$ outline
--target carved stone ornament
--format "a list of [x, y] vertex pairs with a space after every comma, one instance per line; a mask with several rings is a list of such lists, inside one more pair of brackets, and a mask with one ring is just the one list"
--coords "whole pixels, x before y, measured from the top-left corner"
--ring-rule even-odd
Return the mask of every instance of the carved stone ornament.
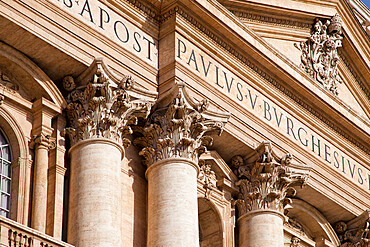
[[206, 161], [202, 160], [200, 160], [199, 163], [200, 167], [200, 171], [199, 178], [203, 183], [203, 187], [205, 190], [204, 198], [209, 200], [212, 190], [216, 188], [216, 183], [217, 181], [215, 173], [212, 169], [211, 166], [211, 164], [207, 164]]
[[10, 80], [10, 78], [4, 73], [0, 70], [0, 84], [3, 88], [4, 87], [10, 91], [10, 92], [17, 91], [19, 90], [19, 86]]
[[157, 95], [155, 92], [151, 92], [137, 88], [134, 79], [130, 76], [125, 76], [121, 79], [119, 79], [109, 71], [107, 67], [101, 59], [96, 59], [88, 69], [75, 80], [70, 76], [64, 77], [63, 84], [67, 91], [71, 91], [66, 98], [67, 104], [67, 116], [69, 123], [69, 127], [65, 129], [65, 133], [68, 134], [73, 145], [82, 140], [93, 138], [107, 138], [113, 140], [126, 147], [130, 144], [130, 141], [123, 136], [133, 133], [130, 126], [137, 124], [137, 117], [147, 117]]
[[301, 63], [300, 67], [306, 71], [310, 76], [323, 85], [326, 89], [330, 90], [333, 94], [337, 95], [337, 84], [342, 82], [337, 69], [339, 58], [337, 53], [337, 49], [342, 46], [342, 41], [341, 20], [340, 16], [337, 14], [332, 17], [330, 21], [328, 19], [324, 24], [318, 19], [317, 19], [310, 37], [307, 41], [294, 45], [302, 52], [301, 59]]
[[135, 144], [144, 148], [138, 153], [144, 157], [144, 163], [148, 166], [158, 161], [170, 158], [185, 158], [197, 164], [199, 155], [206, 151], [206, 147], [212, 144], [213, 138], [209, 135], [213, 133], [220, 134], [229, 117], [229, 113], [214, 112], [207, 109], [209, 105], [207, 99], [200, 102], [196, 102], [187, 94], [184, 82], [178, 82], [175, 87], [164, 95], [158, 103], [154, 112], [152, 113], [144, 127], [135, 128], [142, 136], [135, 139]]
[[354, 219], [346, 223], [342, 221], [338, 222], [333, 226], [335, 230], [341, 243], [340, 247], [370, 247], [370, 210], [366, 210], [365, 212]]
[[294, 235], [291, 239], [290, 247], [300, 247], [300, 240], [301, 242], [300, 238], [299, 238], [295, 236]]
[[35, 148], [36, 149], [41, 146], [48, 149], [54, 149], [56, 146], [56, 140], [55, 138], [50, 136], [51, 135], [46, 135], [42, 133], [41, 134], [33, 136], [30, 144], [30, 148], [33, 149]]
[[272, 210], [283, 213], [284, 208], [292, 201], [288, 198], [294, 196], [296, 192], [293, 186], [298, 185], [303, 186], [309, 177], [311, 167], [303, 164], [297, 164], [292, 161], [292, 155], [288, 154], [281, 158], [278, 157], [273, 150], [270, 142], [264, 141], [255, 150], [254, 160], [245, 161], [241, 164], [240, 156], [233, 157], [232, 164], [236, 174], [241, 179], [236, 184], [240, 190], [238, 198], [234, 203], [238, 208], [240, 216], [251, 211], [258, 210]]
[[309, 237], [304, 228], [302, 224], [294, 217], [290, 217], [288, 213], [287, 216], [288, 220], [283, 224], [286, 226], [290, 228], [295, 230], [295, 231], [299, 233], [300, 236], [303, 236], [307, 238], [312, 238], [310, 237]]

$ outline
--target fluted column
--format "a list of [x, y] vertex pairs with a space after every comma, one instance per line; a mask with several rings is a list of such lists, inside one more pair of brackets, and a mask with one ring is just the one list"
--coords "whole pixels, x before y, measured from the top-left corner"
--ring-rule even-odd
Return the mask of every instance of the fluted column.
[[48, 159], [49, 149], [55, 148], [55, 139], [47, 135], [41, 134], [34, 137], [33, 142], [33, 146], [35, 150], [34, 176], [33, 191], [32, 216], [31, 225], [33, 228], [42, 232], [45, 232], [46, 227], [47, 205], [47, 195], [48, 173]]
[[[66, 77], [63, 82], [66, 89], [72, 92], [67, 96], [67, 114], [70, 126], [66, 130], [72, 144], [69, 153], [71, 158], [69, 211], [68, 224], [68, 242], [79, 247], [120, 247], [126, 245], [122, 242], [121, 221], [122, 215], [121, 180], [121, 163], [124, 156], [124, 150], [131, 142], [123, 136], [132, 132], [130, 125], [136, 124], [138, 116], [147, 116], [152, 105], [145, 100], [145, 96], [137, 98], [141, 91], [135, 88], [133, 79], [129, 76], [119, 80], [112, 75], [101, 60], [96, 60], [82, 76], [75, 81], [70, 77]], [[135, 90], [134, 97], [130, 94]]]
[[284, 214], [284, 209], [290, 202], [289, 197], [296, 195], [293, 186], [298, 185], [302, 185], [308, 178], [308, 174], [311, 168], [309, 166], [298, 164], [292, 162], [292, 157], [289, 153], [280, 159], [274, 152], [269, 142], [263, 142], [255, 149], [257, 160], [245, 162], [240, 156], [235, 156], [232, 160], [232, 165], [236, 174], [240, 179], [236, 184], [240, 190], [239, 198], [235, 202], [238, 208], [239, 247], [284, 247], [284, 242], [283, 225], [285, 218]]
[[151, 122], [145, 127], [137, 130], [144, 135], [134, 141], [144, 147], [140, 153], [144, 158], [147, 166], [146, 177], [148, 181], [148, 233], [147, 246], [153, 247], [168, 246], [185, 246], [190, 247], [199, 246], [197, 192], [197, 177], [199, 172], [198, 159], [199, 155], [205, 151], [206, 146], [211, 144], [212, 138], [208, 135], [212, 130], [220, 134], [229, 114], [216, 113], [207, 110], [208, 104], [206, 100], [196, 104], [187, 94], [183, 83], [178, 83], [174, 89], [162, 97], [162, 101], [158, 102], [156, 111], [150, 116]]

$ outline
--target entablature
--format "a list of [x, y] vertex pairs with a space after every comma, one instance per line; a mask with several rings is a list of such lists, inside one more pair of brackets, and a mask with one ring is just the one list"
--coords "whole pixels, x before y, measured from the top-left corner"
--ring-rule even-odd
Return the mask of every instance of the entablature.
[[[300, 106], [316, 117], [331, 129], [348, 139], [367, 153], [369, 152], [367, 145], [367, 129], [369, 129], [369, 122], [359, 117], [342, 103], [341, 101], [319, 86], [312, 83], [312, 79], [277, 51], [257, 36], [253, 35], [253, 31], [241, 24], [240, 29], [236, 28], [232, 32], [224, 27], [222, 28], [213, 23], [207, 23], [213, 25], [217, 31], [213, 31], [202, 25], [202, 22], [198, 21], [196, 15], [193, 16], [184, 9], [179, 7], [172, 11], [172, 15], [176, 16], [176, 20], [179, 26], [175, 29], [182, 35], [198, 46], [202, 46], [209, 50], [209, 55], [226, 64], [225, 67], [237, 69], [241, 67], [250, 70], [258, 77], [264, 79], [265, 83], [270, 84], [269, 89], [274, 88], [274, 90], [286, 95], [294, 101]], [[259, 40], [262, 46], [252, 50], [246, 46], [252, 34], [254, 39]], [[228, 43], [227, 35], [220, 34], [221, 30], [226, 32], [225, 30], [230, 31], [230, 35], [236, 35], [238, 32], [238, 36], [232, 39], [233, 42]], [[245, 34], [245, 40], [241, 44], [241, 34]], [[254, 53], [258, 50], [265, 53], [265, 55]], [[343, 116], [349, 120], [342, 122]], [[199, 60], [199, 68], [202, 62]], [[268, 55], [272, 60], [265, 57]], [[198, 68], [192, 68], [194, 71]], [[274, 64], [276, 61], [279, 65]], [[197, 26], [197, 30], [193, 29]], [[256, 57], [259, 57], [257, 62]], [[207, 43], [205, 39], [209, 40]]]
[[[369, 137], [366, 133], [369, 128], [367, 122], [357, 118], [356, 114], [351, 113], [330, 93], [312, 83], [311, 79], [292, 64], [284, 57], [244, 26], [238, 26], [237, 21], [228, 23], [228, 29], [219, 24], [214, 25], [210, 14], [202, 20], [199, 9], [196, 13], [179, 3], [178, 8], [174, 7], [161, 27], [165, 32], [160, 34], [161, 42], [168, 44], [165, 51], [175, 57], [167, 57], [160, 66], [159, 79], [159, 92], [164, 91], [171, 87], [172, 79], [185, 81], [195, 96], [199, 98], [207, 97], [216, 108], [229, 111], [232, 115], [226, 129], [228, 137], [231, 136], [250, 148], [256, 143], [266, 139], [272, 141], [284, 152], [290, 151], [301, 162], [313, 165], [313, 182], [308, 184], [321, 194], [330, 193], [330, 200], [338, 201], [337, 207], [345, 208], [353, 216], [368, 206], [369, 155], [366, 150], [367, 141]], [[236, 153], [230, 142], [222, 138], [215, 138], [215, 148], [225, 160], [230, 160], [230, 153]], [[265, 58], [260, 54], [256, 56], [256, 51], [245, 47], [248, 39], [253, 36], [270, 56], [271, 60]], [[360, 146], [356, 145], [354, 135], [362, 138]], [[218, 13], [221, 19], [226, 17], [212, 8], [211, 13]], [[349, 120], [341, 121], [344, 114]], [[304, 81], [305, 88], [297, 82]], [[279, 69], [275, 62], [286, 70]], [[355, 135], [349, 134], [356, 131]], [[229, 36], [225, 35], [229, 31]]]

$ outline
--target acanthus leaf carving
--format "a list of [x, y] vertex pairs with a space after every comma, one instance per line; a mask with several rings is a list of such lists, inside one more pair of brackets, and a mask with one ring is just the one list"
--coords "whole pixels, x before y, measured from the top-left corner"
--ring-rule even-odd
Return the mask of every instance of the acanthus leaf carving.
[[342, 46], [342, 41], [341, 20], [340, 16], [337, 14], [332, 17], [330, 21], [328, 20], [323, 24], [321, 20], [317, 19], [310, 37], [307, 41], [294, 45], [302, 52], [301, 59], [301, 63], [300, 67], [306, 71], [311, 77], [323, 85], [328, 90], [332, 92], [333, 94], [338, 95], [337, 84], [343, 82], [339, 75], [337, 67], [339, 60], [337, 49]]
[[[72, 77], [68, 76], [63, 80], [63, 84], [70, 93], [67, 97], [67, 117], [69, 121], [69, 127], [65, 129], [65, 133], [69, 135], [72, 145], [82, 140], [93, 138], [107, 138], [115, 141], [125, 147], [130, 146], [130, 141], [125, 136], [132, 133], [131, 125], [137, 125], [137, 116], [147, 116], [156, 97], [156, 93], [147, 92], [143, 92], [135, 87], [134, 79], [130, 76], [125, 76], [120, 80], [113, 76], [106, 67], [102, 60], [96, 59], [85, 74], [81, 75], [80, 82], [81, 86], [77, 86]], [[129, 94], [131, 90], [135, 90], [135, 95], [142, 93], [147, 95], [140, 97], [134, 97]]]
[[140, 154], [144, 159], [144, 163], [148, 166], [158, 161], [174, 157], [183, 158], [193, 161], [197, 164], [198, 160], [200, 154], [206, 151], [206, 147], [212, 145], [213, 138], [209, 135], [215, 132], [221, 135], [224, 125], [227, 121], [229, 114], [217, 112], [212, 112], [207, 109], [209, 105], [207, 99], [197, 103], [190, 98], [185, 89], [185, 84], [179, 81], [171, 92], [167, 93], [170, 94], [162, 97], [163, 101], [173, 100], [170, 102], [166, 102], [162, 107], [160, 102], [156, 110], [152, 113], [145, 127], [135, 127], [136, 132], [141, 133], [142, 136], [135, 139], [135, 144], [142, 147]]
[[291, 203], [290, 197], [294, 196], [296, 192], [293, 186], [302, 185], [307, 181], [311, 167], [309, 166], [292, 162], [292, 157], [289, 153], [280, 159], [273, 151], [270, 142], [262, 142], [255, 150], [258, 158], [247, 164], [240, 155], [232, 157], [232, 167], [235, 173], [241, 179], [235, 183], [240, 188], [240, 193], [235, 203], [238, 207], [240, 216], [248, 212], [258, 210], [271, 210], [283, 213], [287, 205]]

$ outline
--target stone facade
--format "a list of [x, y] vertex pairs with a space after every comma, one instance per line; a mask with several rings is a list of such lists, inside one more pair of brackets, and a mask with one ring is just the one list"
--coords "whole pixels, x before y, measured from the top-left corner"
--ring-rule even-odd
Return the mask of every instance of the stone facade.
[[22, 1], [2, 0], [0, 4], [0, 240], [0, 246], [153, 247], [284, 247], [370, 247], [370, 46], [369, 31], [370, 11], [360, 0], [308, 1], [286, 0], [282, 1], [176, 0], [152, 1], [110, 0], [28, 0]]

